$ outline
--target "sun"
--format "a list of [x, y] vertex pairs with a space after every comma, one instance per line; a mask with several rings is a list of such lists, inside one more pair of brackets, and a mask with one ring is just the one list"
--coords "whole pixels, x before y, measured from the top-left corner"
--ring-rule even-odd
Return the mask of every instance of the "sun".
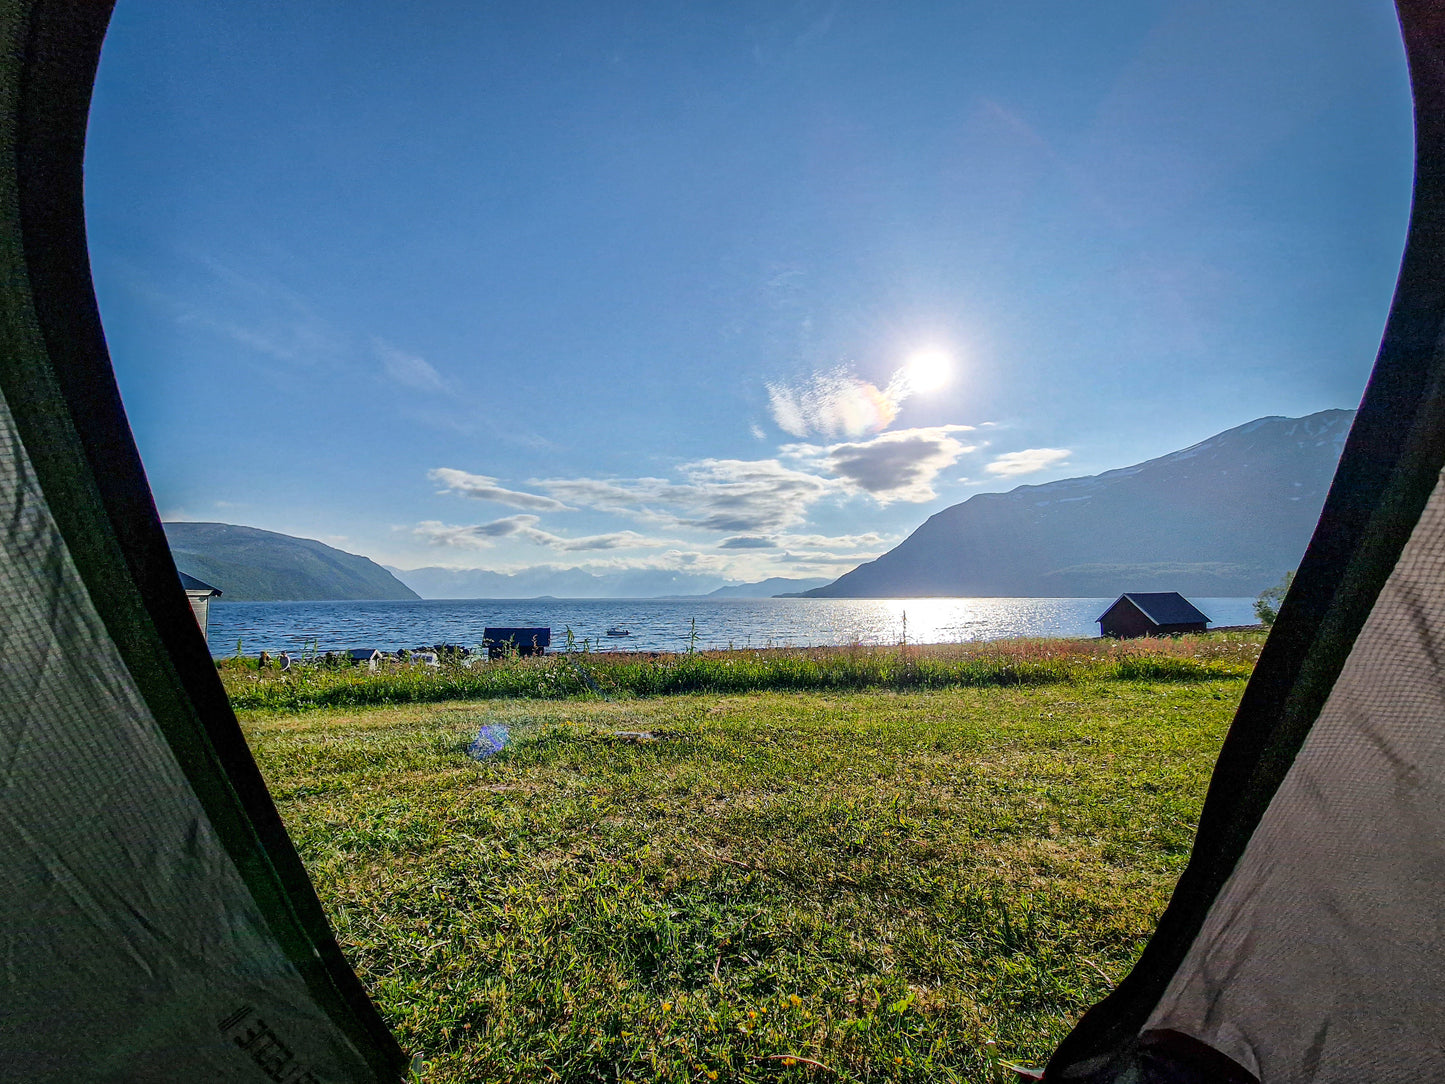
[[953, 374], [953, 359], [949, 354], [941, 349], [930, 348], [915, 352], [906, 361], [902, 372], [910, 391], [917, 393], [927, 393], [940, 390], [950, 382]]

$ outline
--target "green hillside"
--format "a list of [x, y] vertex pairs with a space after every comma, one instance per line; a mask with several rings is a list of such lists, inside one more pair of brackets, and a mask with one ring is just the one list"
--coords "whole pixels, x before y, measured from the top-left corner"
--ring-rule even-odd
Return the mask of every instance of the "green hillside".
[[178, 569], [219, 588], [227, 601], [278, 601], [416, 599], [418, 595], [368, 558], [338, 550], [320, 542], [252, 528], [219, 523], [175, 522], [164, 525]]

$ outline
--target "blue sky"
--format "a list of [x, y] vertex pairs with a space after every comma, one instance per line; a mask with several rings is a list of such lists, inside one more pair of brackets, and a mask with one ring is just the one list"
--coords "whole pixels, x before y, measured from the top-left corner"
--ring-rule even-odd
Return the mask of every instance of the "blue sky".
[[1357, 403], [1384, 323], [1407, 222], [1412, 148], [1407, 73], [1391, 4], [1383, 1], [1186, 2], [529, 4], [269, 2], [214, 4], [121, 0], [101, 60], [87, 152], [87, 217], [97, 292], [126, 406], [163, 516], [240, 523], [322, 540], [400, 567], [651, 569], [703, 586], [775, 576], [834, 576], [889, 548], [930, 515], [975, 493], [1106, 470], [1173, 450], [1263, 414], [1297, 415]]

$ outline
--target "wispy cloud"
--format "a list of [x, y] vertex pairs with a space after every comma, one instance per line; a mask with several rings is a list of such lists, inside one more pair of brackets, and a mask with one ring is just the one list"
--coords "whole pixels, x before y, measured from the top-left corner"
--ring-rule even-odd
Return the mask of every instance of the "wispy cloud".
[[803, 523], [810, 505], [838, 489], [830, 480], [788, 467], [775, 460], [707, 459], [685, 464], [680, 469], [685, 481], [675, 482], [657, 478], [615, 479], [548, 479], [531, 482], [559, 499], [600, 511], [624, 515], [646, 522], [734, 534], [761, 536]]
[[815, 433], [827, 437], [857, 437], [869, 432], [878, 432], [890, 425], [897, 415], [900, 400], [887, 389], [881, 389], [857, 376], [846, 367], [839, 367], [828, 371], [815, 373], [801, 384], [767, 383], [771, 416], [780, 429], [793, 436], [803, 438]]
[[1049, 448], [1036, 448], [1003, 454], [989, 462], [984, 469], [993, 474], [1008, 477], [1037, 472], [1060, 464], [1072, 454], [1070, 450]]
[[373, 347], [381, 362], [384, 373], [399, 384], [421, 391], [438, 392], [446, 390], [446, 384], [436, 369], [422, 357], [407, 353], [380, 339], [373, 339]]
[[894, 371], [886, 385], [881, 388], [859, 377], [846, 365], [814, 373], [800, 383], [767, 383], [771, 416], [780, 429], [794, 437], [803, 438], [815, 434], [826, 437], [857, 437], [882, 431], [895, 421], [902, 404], [915, 393], [939, 386], [949, 378], [950, 360], [942, 351], [926, 350], [914, 355], [907, 364]]
[[412, 534], [432, 545], [470, 549], [489, 548], [499, 539], [515, 539], [564, 552], [583, 552], [667, 545], [662, 541], [652, 540], [636, 532], [630, 531], [575, 537], [560, 536], [538, 528], [539, 517], [528, 514], [520, 514], [485, 523], [473, 525], [451, 525], [436, 521], [423, 521], [414, 528]]
[[177, 316], [177, 322], [205, 327], [274, 360], [291, 364], [311, 365], [340, 353], [345, 349], [344, 339], [324, 322], [299, 319], [266, 319], [249, 326], [192, 310]]
[[444, 467], [430, 470], [426, 476], [443, 487], [442, 492], [452, 492], [471, 499], [492, 501], [513, 507], [543, 511], [560, 511], [569, 508], [563, 502], [546, 496], [508, 489], [501, 486], [496, 478]]
[[245, 274], [204, 254], [194, 259], [211, 277], [199, 295], [210, 295], [211, 304], [200, 305], [174, 298], [142, 281], [135, 284], [154, 300], [171, 309], [178, 324], [203, 327], [282, 363], [306, 366], [339, 364], [353, 345], [355, 339], [317, 313], [309, 300], [276, 280]]

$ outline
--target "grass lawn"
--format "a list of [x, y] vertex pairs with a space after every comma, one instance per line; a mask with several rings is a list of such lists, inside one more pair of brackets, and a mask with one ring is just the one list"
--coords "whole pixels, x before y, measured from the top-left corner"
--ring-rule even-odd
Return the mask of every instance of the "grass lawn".
[[[1245, 679], [1194, 681], [1087, 681], [1018, 688], [678, 695], [618, 700], [494, 700], [243, 715], [247, 735], [350, 958], [407, 1050], [428, 1059], [427, 1081], [1002, 1081], [1001, 1062], [1041, 1063], [1081, 1009], [1104, 994], [1136, 957], [1186, 859], [1208, 775]], [[512, 744], [486, 762], [469, 759], [466, 746], [484, 725], [509, 726]], [[613, 733], [650, 730], [658, 740], [634, 742]]]

